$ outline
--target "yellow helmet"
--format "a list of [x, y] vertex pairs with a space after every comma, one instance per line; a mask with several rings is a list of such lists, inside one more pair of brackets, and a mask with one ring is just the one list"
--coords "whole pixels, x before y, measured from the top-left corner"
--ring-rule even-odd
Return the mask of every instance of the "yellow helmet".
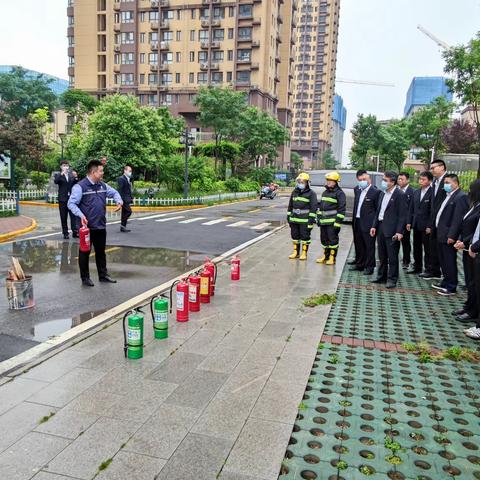
[[341, 180], [341, 176], [340, 175], [337, 171], [332, 171], [334, 172], [327, 173], [325, 176], [326, 180], [331, 180], [337, 182], [338, 182]]
[[310, 177], [309, 174], [303, 172], [298, 175], [296, 180], [300, 180], [309, 181]]

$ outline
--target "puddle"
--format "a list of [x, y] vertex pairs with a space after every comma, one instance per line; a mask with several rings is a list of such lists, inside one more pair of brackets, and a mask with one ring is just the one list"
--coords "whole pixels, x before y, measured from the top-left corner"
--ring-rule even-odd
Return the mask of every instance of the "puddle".
[[81, 324], [105, 312], [108, 309], [104, 309], [100, 310], [86, 312], [68, 319], [60, 319], [48, 321], [36, 324], [32, 329], [31, 333], [33, 341], [43, 342]]

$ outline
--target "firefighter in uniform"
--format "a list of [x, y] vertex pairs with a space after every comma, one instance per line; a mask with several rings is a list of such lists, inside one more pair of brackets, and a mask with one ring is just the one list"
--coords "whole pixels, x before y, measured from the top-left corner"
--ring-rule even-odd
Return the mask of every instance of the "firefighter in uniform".
[[338, 184], [341, 178], [338, 172], [334, 171], [326, 174], [326, 188], [322, 195], [318, 204], [317, 221], [320, 228], [320, 234], [321, 244], [324, 249], [324, 253], [322, 257], [317, 259], [317, 263], [331, 265], [335, 264], [339, 241], [339, 234], [342, 223], [345, 217], [346, 207], [346, 198], [345, 194]]
[[309, 180], [309, 175], [306, 173], [300, 173], [296, 180], [296, 186], [290, 197], [287, 214], [287, 218], [290, 225], [294, 249], [289, 258], [294, 259], [306, 260], [309, 246], [311, 242], [311, 233], [316, 221], [317, 197], [314, 191], [310, 189]]

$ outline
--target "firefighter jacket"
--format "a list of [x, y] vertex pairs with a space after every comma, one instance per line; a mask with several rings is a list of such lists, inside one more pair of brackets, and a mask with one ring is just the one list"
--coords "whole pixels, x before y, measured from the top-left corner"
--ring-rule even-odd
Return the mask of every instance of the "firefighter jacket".
[[288, 221], [292, 223], [303, 224], [313, 227], [316, 221], [317, 199], [316, 193], [307, 186], [304, 190], [302, 190], [295, 188], [291, 195], [289, 202], [287, 214]]
[[319, 226], [325, 226], [329, 225], [339, 229], [345, 217], [346, 207], [346, 196], [342, 189], [338, 185], [332, 189], [326, 188], [323, 193], [318, 203], [317, 222]]

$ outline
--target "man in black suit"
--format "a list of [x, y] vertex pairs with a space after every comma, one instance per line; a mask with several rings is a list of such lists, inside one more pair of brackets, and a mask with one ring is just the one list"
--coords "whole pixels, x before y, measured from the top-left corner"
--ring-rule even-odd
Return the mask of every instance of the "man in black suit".
[[446, 165], [444, 161], [436, 158], [430, 165], [430, 170], [434, 178], [434, 181], [432, 185], [432, 195], [431, 220], [432, 228], [430, 236], [430, 270], [418, 275], [427, 280], [441, 278], [440, 264], [437, 249], [437, 231], [435, 225], [435, 220], [439, 210], [446, 196], [443, 186], [444, 186], [444, 179], [447, 173], [446, 170]]
[[370, 233], [373, 238], [377, 234], [377, 240], [380, 264], [377, 274], [377, 278], [371, 281], [374, 283], [386, 283], [386, 288], [390, 289], [395, 288], [398, 280], [399, 270], [399, 255], [400, 245], [406, 226], [407, 213], [406, 202], [406, 196], [397, 185], [397, 173], [390, 171], [384, 173], [382, 184], [382, 193], [379, 199], [377, 211]]
[[432, 287], [437, 290], [438, 294], [444, 296], [450, 296], [456, 293], [458, 282], [457, 259], [457, 252], [454, 246], [459, 237], [461, 225], [464, 217], [469, 209], [468, 198], [459, 188], [459, 180], [456, 174], [447, 174], [444, 178], [444, 184], [445, 198], [437, 212], [435, 219], [438, 257], [443, 278], [441, 282], [432, 284]]
[[68, 210], [68, 200], [70, 196], [72, 188], [78, 181], [78, 177], [74, 175], [74, 171], [70, 172], [69, 167], [69, 163], [63, 160], [60, 164], [61, 172], [54, 175], [54, 182], [58, 187], [58, 202], [63, 235], [64, 239], [69, 239], [68, 220], [68, 215], [70, 215], [70, 223], [73, 237], [78, 238], [78, 225], [76, 217], [72, 212]]
[[[358, 265], [360, 257], [359, 253], [361, 249], [361, 246], [359, 246], [360, 241], [361, 233], [356, 226], [356, 218], [355, 214], [353, 214], [352, 222], [353, 238], [355, 250], [355, 255], [354, 259], [347, 262], [350, 265]], [[363, 175], [367, 174], [367, 170], [361, 169], [356, 172], [357, 185], [354, 188], [354, 206], [358, 204], [358, 198], [362, 190], [362, 186], [367, 189], [368, 185], [368, 181], [362, 180]], [[357, 210], [354, 207], [354, 212]]]
[[[413, 198], [414, 190], [409, 184], [410, 176], [409, 172], [400, 172], [398, 176], [397, 183], [399, 187], [404, 193], [406, 197], [407, 205], [407, 211], [410, 211], [410, 207]], [[403, 237], [401, 244], [402, 244], [402, 254], [403, 252], [402, 265], [403, 269], [408, 269], [410, 265], [411, 257], [411, 237], [410, 230], [406, 230]]]
[[375, 266], [375, 238], [370, 236], [370, 230], [374, 220], [377, 209], [380, 192], [372, 183], [370, 175], [364, 170], [359, 172], [359, 189], [355, 196], [353, 213], [354, 233], [356, 237], [355, 247], [357, 251], [357, 255], [358, 263], [352, 268], [353, 270], [364, 271], [364, 275], [369, 275], [373, 274]]
[[131, 166], [127, 165], [124, 168], [124, 172], [122, 176], [118, 178], [117, 182], [118, 184], [118, 192], [119, 192], [123, 202], [121, 214], [121, 224], [120, 231], [127, 233], [132, 230], [127, 229], [127, 222], [132, 213], [131, 206], [133, 202], [132, 189], [132, 170]]
[[414, 265], [406, 272], [410, 274], [418, 273], [421, 274], [423, 270], [423, 266], [425, 266], [425, 271], [430, 271], [430, 245], [431, 223], [431, 212], [433, 192], [431, 185], [433, 177], [430, 171], [420, 173], [419, 178], [420, 189], [414, 191], [413, 197], [410, 205], [406, 229], [409, 232], [413, 230], [413, 247]]

